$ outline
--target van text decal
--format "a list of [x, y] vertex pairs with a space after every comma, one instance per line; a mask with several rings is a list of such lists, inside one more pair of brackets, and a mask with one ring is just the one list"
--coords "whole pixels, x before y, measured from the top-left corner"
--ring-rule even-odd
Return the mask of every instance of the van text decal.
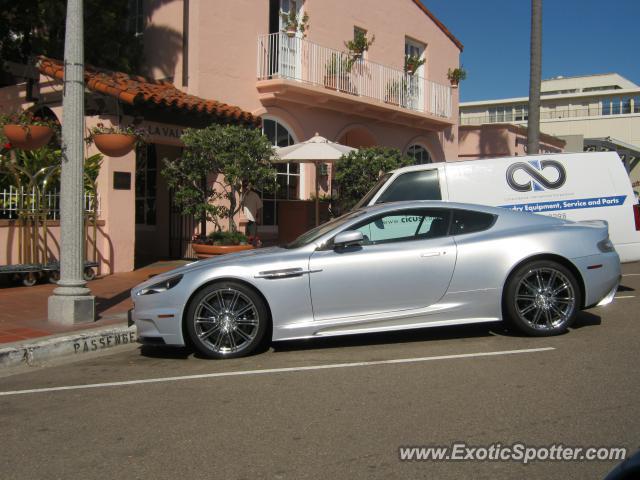
[[593, 208], [619, 206], [624, 204], [627, 195], [619, 196], [597, 197], [580, 199], [571, 199], [554, 201], [504, 205], [500, 205], [500, 207], [518, 211], [530, 212], [534, 213], [551, 211]]
[[[509, 166], [506, 172], [506, 180], [509, 187], [518, 192], [537, 191], [544, 191], [545, 189], [557, 189], [564, 185], [566, 178], [566, 172], [562, 164], [557, 161], [551, 160], [532, 160], [527, 163], [523, 162], [518, 162]], [[520, 183], [515, 180], [515, 173], [520, 170], [525, 172], [534, 180], [530, 180], [525, 183]], [[555, 169], [558, 174], [558, 178], [552, 182], [542, 173], [546, 168]]]

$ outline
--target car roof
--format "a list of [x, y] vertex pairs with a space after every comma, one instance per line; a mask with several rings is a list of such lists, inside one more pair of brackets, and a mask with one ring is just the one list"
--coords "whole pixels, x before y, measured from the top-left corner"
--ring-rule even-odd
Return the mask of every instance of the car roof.
[[525, 222], [531, 224], [554, 224], [567, 223], [567, 221], [552, 217], [533, 213], [516, 211], [506, 208], [441, 200], [417, 200], [413, 201], [404, 201], [383, 203], [361, 208], [358, 210], [366, 214], [383, 213], [396, 210], [407, 210], [419, 208], [439, 208], [454, 209], [488, 213], [505, 219], [509, 218], [509, 224]]
[[409, 201], [403, 201], [379, 203], [359, 209], [365, 212], [370, 212], [377, 211], [381, 212], [390, 211], [398, 209], [429, 208], [445, 208], [452, 209], [471, 210], [499, 215], [512, 211], [503, 208], [487, 206], [485, 205], [446, 201], [444, 200], [413, 200]]

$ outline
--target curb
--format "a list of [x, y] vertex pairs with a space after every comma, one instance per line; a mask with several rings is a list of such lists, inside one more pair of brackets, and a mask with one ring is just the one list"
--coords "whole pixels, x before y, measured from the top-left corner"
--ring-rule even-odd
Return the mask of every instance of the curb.
[[136, 342], [136, 330], [135, 326], [128, 327], [125, 322], [121, 325], [116, 325], [108, 327], [80, 331], [60, 336], [48, 337], [38, 340], [29, 340], [22, 343], [16, 343], [5, 346], [0, 346], [0, 369], [21, 366], [34, 366], [42, 362], [56, 358], [75, 355], [82, 355], [102, 351], [119, 346], [131, 344]]

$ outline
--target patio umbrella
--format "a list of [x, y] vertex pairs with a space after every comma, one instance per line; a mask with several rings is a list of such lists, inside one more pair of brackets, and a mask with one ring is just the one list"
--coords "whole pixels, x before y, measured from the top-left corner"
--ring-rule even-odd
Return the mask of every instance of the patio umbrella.
[[319, 179], [320, 165], [323, 163], [335, 163], [343, 154], [347, 154], [357, 149], [334, 142], [330, 141], [316, 133], [313, 137], [305, 141], [286, 147], [276, 148], [276, 157], [272, 158], [273, 163], [314, 163], [316, 168], [315, 185], [315, 220], [316, 226], [319, 225]]

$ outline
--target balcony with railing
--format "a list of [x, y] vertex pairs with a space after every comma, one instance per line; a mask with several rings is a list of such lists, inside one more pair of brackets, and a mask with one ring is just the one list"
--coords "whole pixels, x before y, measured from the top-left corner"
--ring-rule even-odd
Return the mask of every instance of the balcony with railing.
[[437, 83], [415, 74], [411, 75], [402, 70], [363, 59], [355, 59], [345, 52], [329, 48], [299, 37], [289, 37], [281, 32], [258, 37], [258, 49], [257, 68], [258, 88], [263, 103], [276, 102], [280, 99], [319, 106], [340, 111], [348, 109], [361, 115], [376, 117], [392, 114], [391, 119], [404, 123], [437, 129], [443, 129], [454, 124], [452, 108], [452, 90], [450, 86]]

